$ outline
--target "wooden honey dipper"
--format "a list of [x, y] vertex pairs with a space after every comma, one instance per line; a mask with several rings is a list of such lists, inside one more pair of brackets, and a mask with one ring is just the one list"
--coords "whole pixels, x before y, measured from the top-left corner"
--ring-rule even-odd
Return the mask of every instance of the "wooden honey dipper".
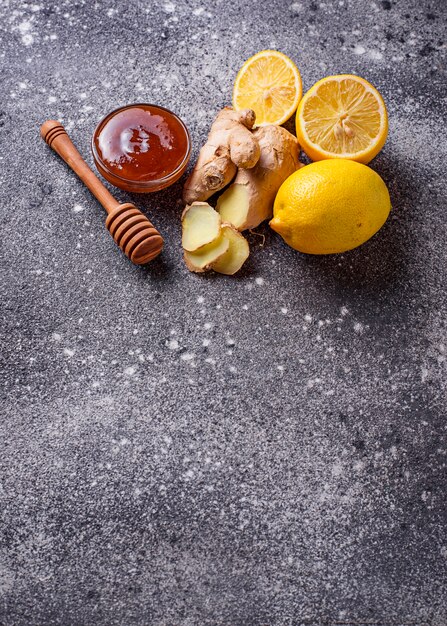
[[144, 214], [131, 203], [119, 203], [110, 193], [89, 167], [75, 147], [64, 128], [59, 122], [52, 120], [47, 120], [40, 128], [41, 137], [67, 164], [73, 170], [101, 204], [107, 212], [106, 226], [115, 241], [130, 260], [137, 265], [144, 265], [159, 255], [163, 247], [163, 239], [161, 235]]

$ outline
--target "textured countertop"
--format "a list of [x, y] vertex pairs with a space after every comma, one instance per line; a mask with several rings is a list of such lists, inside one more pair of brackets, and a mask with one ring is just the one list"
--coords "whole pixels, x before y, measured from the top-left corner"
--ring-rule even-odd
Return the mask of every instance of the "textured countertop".
[[[0, 583], [0, 622], [2, 626], [284, 625], [447, 625], [446, 562], [447, 243], [445, 179], [446, 2], [425, 0], [354, 0], [297, 2], [99, 1], [3, 0], [0, 5], [1, 59], [0, 162], [2, 226], [1, 257]], [[366, 245], [342, 256], [310, 257], [293, 251], [265, 226], [250, 238], [252, 254], [243, 272], [236, 278], [190, 275], [181, 259], [179, 222], [181, 183], [151, 196], [116, 195], [143, 208], [167, 238], [164, 255], [145, 269], [134, 267], [118, 250], [104, 227], [104, 213], [80, 181], [39, 138], [39, 124], [47, 118], [61, 119], [90, 165], [89, 141], [96, 123], [112, 108], [135, 101], [157, 102], [176, 111], [190, 127], [196, 155], [216, 111], [229, 102], [235, 73], [246, 58], [262, 48], [276, 48], [291, 56], [301, 69], [305, 90], [326, 74], [353, 72], [371, 81], [382, 92], [390, 114], [390, 137], [384, 149], [372, 165], [389, 185], [394, 211], [383, 229]]]

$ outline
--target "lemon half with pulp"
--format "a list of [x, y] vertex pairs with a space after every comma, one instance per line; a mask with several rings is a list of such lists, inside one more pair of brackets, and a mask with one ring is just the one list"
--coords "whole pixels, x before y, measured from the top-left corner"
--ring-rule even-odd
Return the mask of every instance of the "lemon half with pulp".
[[388, 131], [388, 118], [385, 104], [379, 92], [367, 81], [360, 77], [346, 74], [327, 77], [319, 81], [305, 94], [298, 107], [296, 118], [296, 126], [297, 136], [302, 148], [313, 161], [334, 158], [344, 158], [367, 164], [376, 156], [385, 143]]
[[233, 90], [233, 107], [237, 110], [248, 108], [253, 109], [256, 114], [256, 126], [262, 126], [272, 124], [280, 125], [287, 121], [294, 113], [302, 96], [302, 83], [300, 73], [298, 69], [291, 59], [282, 53], [274, 50], [264, 50], [248, 59], [237, 74]]

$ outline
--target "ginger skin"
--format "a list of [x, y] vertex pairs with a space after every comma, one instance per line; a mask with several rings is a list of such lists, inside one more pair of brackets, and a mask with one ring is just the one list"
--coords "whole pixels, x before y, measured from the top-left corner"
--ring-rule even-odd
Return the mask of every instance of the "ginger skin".
[[217, 210], [221, 215], [222, 221], [231, 223], [240, 231], [257, 227], [262, 221], [272, 217], [274, 200], [280, 186], [292, 173], [302, 166], [298, 158], [300, 148], [296, 137], [282, 127], [273, 125], [256, 128], [252, 134], [256, 138], [261, 150], [261, 156], [256, 166], [249, 170], [239, 169], [233, 184], [217, 199]]
[[235, 111], [230, 107], [225, 107], [216, 117], [211, 127], [207, 141], [200, 151], [197, 162], [191, 174], [185, 184], [183, 192], [183, 199], [186, 204], [191, 204], [196, 201], [206, 201], [209, 197], [229, 184], [236, 174], [238, 168], [253, 168], [260, 158], [260, 148], [254, 134], [251, 130], [255, 122], [255, 113], [250, 109]]

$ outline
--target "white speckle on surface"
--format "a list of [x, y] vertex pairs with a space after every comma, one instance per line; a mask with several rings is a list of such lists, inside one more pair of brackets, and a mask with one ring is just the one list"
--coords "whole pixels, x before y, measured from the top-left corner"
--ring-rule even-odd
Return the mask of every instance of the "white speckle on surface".
[[342, 475], [343, 473], [343, 465], [339, 462], [336, 463], [335, 462], [331, 469], [332, 476], [337, 477]]
[[197, 301], [198, 304], [203, 304], [205, 299], [204, 298], [203, 296], [198, 296], [196, 301]]
[[353, 53], [357, 55], [361, 55], [365, 54], [366, 50], [362, 45], [356, 45], [353, 49]]
[[52, 336], [53, 340], [59, 342], [62, 338], [61, 334], [55, 332]]
[[125, 368], [124, 373], [127, 376], [132, 376], [135, 374], [136, 370], [136, 368], [132, 366], [128, 366], [130, 367]]
[[210, 339], [205, 338], [204, 340], [203, 338], [202, 345], [203, 347], [207, 347], [209, 346], [211, 342]]
[[193, 10], [193, 14], [196, 16], [198, 16], [202, 15], [205, 11], [206, 10], [202, 7], [200, 7], [198, 8]]
[[205, 330], [209, 330], [212, 329], [213, 324], [209, 322], [205, 322], [207, 323], [204, 323], [203, 327]]
[[311, 323], [313, 318], [312, 319], [312, 315], [308, 314], [307, 313], [304, 317], [304, 318], [307, 323]]
[[291, 13], [296, 15], [302, 12], [303, 11], [303, 7], [302, 3], [296, 2], [295, 2], [290, 5], [289, 9]]
[[259, 286], [265, 285], [264, 284], [264, 278], [260, 277], [256, 277], [258, 278], [255, 278], [255, 283]]
[[249, 306], [248, 308], [248, 304], [247, 306], [246, 304], [242, 306], [243, 311], [244, 310], [248, 310]]
[[426, 367], [422, 367], [421, 370], [421, 381], [424, 383], [427, 379], [429, 375], [429, 371]]
[[342, 306], [340, 310], [340, 313], [343, 317], [348, 315], [349, 313], [349, 311], [347, 307], [346, 306]]
[[175, 4], [171, 2], [166, 2], [163, 6], [164, 11], [167, 13], [174, 13], [176, 9]]
[[78, 204], [75, 204], [73, 208], [73, 212], [78, 213], [84, 211], [84, 207]]
[[27, 33], [23, 35], [22, 36], [22, 42], [25, 46], [29, 46], [33, 44], [34, 42], [34, 38], [32, 34], [31, 33]]
[[179, 347], [179, 343], [177, 339], [170, 339], [167, 343], [167, 347], [171, 350], [177, 350]]
[[383, 54], [379, 51], [374, 49], [369, 51], [368, 52], [367, 56], [372, 60], [376, 60], [376, 61], [384, 59], [383, 58]]
[[32, 27], [32, 23], [28, 20], [23, 20], [17, 27], [21, 35], [22, 42], [25, 46], [29, 46], [33, 44], [34, 38], [31, 32]]
[[48, 99], [48, 103], [55, 103], [57, 100], [58, 99], [54, 96], [49, 96]]
[[286, 307], [281, 307], [281, 309], [280, 309], [282, 314], [286, 315], [288, 312], [288, 308]]
[[68, 357], [72, 357], [74, 355], [75, 351], [73, 349], [65, 348], [63, 350], [63, 354]]
[[353, 327], [355, 332], [358, 334], [363, 334], [364, 330], [364, 328], [363, 324], [359, 322], [355, 322]]
[[185, 352], [180, 355], [180, 359], [183, 361], [191, 361], [195, 358], [195, 354], [193, 353]]

